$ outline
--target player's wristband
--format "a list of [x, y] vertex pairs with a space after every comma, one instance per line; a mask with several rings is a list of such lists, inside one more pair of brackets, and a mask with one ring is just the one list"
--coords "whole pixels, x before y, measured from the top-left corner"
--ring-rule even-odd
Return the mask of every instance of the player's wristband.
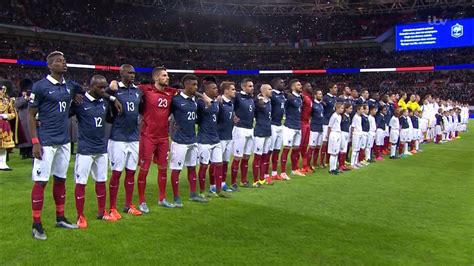
[[109, 98], [110, 101], [114, 102], [116, 99], [116, 97], [111, 95]]
[[39, 144], [40, 143], [38, 138], [36, 137], [31, 139], [33, 145], [34, 144]]

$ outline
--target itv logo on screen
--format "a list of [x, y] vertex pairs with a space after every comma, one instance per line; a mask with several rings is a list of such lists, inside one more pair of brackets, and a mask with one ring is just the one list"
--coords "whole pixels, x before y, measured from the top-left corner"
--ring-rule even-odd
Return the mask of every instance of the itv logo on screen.
[[447, 19], [439, 18], [438, 18], [435, 16], [428, 16], [428, 24], [431, 25], [445, 25], [447, 21]]

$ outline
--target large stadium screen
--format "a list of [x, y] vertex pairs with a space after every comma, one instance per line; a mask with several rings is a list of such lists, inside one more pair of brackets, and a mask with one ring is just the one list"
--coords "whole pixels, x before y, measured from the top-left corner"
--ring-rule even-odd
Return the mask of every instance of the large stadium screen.
[[400, 51], [426, 49], [455, 47], [474, 46], [474, 18], [468, 18], [470, 19], [452, 20], [438, 20], [427, 23], [422, 23], [402, 25], [396, 26], [396, 36], [395, 40], [396, 44], [396, 50]]

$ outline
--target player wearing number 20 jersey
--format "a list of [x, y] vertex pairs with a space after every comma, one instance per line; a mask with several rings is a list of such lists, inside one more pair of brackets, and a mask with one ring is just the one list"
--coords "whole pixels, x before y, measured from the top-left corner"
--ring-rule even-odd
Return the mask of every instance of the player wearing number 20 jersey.
[[[183, 204], [180, 198], [179, 189], [179, 176], [182, 169], [186, 166], [187, 170], [190, 190], [190, 200], [203, 203], [208, 202], [205, 197], [196, 193], [196, 168], [198, 148], [195, 128], [197, 117], [197, 105], [195, 100], [195, 96], [198, 84], [198, 78], [194, 75], [187, 74], [183, 78], [184, 90], [178, 95], [173, 97], [171, 110], [175, 120], [174, 127], [175, 131], [172, 137], [171, 152], [171, 158], [170, 167], [172, 171], [171, 176], [174, 198], [174, 203], [176, 207], [182, 207]], [[216, 133], [216, 139], [218, 143], [217, 131]]]

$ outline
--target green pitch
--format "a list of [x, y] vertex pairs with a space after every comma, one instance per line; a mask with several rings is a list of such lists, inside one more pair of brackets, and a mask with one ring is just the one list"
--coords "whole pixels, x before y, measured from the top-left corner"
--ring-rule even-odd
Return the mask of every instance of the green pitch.
[[[83, 264], [252, 264], [406, 264], [473, 265], [474, 207], [474, 127], [471, 122], [471, 131], [463, 135], [461, 139], [441, 145], [423, 145], [424, 152], [406, 159], [378, 162], [360, 170], [331, 177], [326, 170], [321, 170], [310, 176], [293, 178], [290, 182], [278, 182], [273, 186], [262, 189], [244, 189], [239, 193], [234, 193], [232, 199], [214, 199], [206, 205], [184, 201], [184, 209], [165, 209], [157, 206], [156, 167], [152, 168], [148, 177], [147, 198], [151, 213], [141, 217], [125, 216], [121, 221], [111, 223], [95, 220], [96, 202], [93, 181], [88, 182], [85, 212], [89, 222], [89, 229], [71, 231], [54, 228], [54, 206], [51, 183], [46, 187], [43, 223], [49, 240], [42, 242], [31, 238], [31, 210], [30, 196], [32, 183], [30, 178], [31, 164], [15, 155], [10, 161], [13, 172], [0, 172], [0, 265], [18, 264], [60, 265]], [[71, 162], [67, 184], [66, 217], [76, 221], [72, 176], [73, 162]], [[181, 190], [183, 196], [187, 195], [188, 189], [185, 173], [181, 173]], [[123, 203], [123, 180], [122, 176], [118, 202]], [[171, 189], [167, 197], [171, 200]]]

